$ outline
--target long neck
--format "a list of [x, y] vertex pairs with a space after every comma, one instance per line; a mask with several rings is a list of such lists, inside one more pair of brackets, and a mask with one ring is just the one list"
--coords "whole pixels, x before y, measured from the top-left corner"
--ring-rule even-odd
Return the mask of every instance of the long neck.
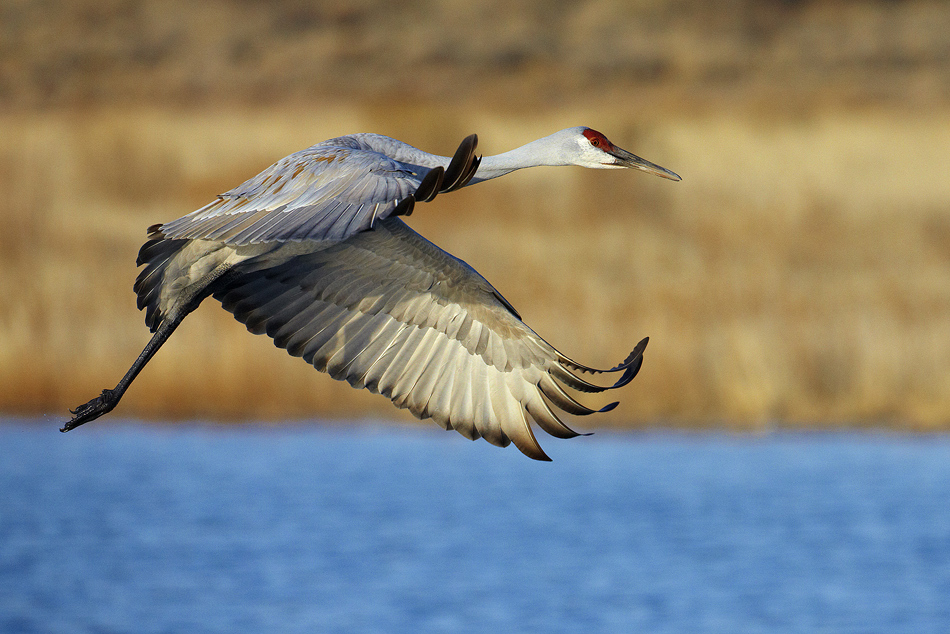
[[[499, 177], [519, 169], [530, 167], [567, 165], [572, 164], [560, 155], [557, 133], [501, 154], [483, 157], [476, 173], [468, 184], [473, 184]], [[412, 167], [416, 166], [429, 169], [439, 166], [447, 168], [452, 158], [430, 154], [400, 141], [380, 135], [363, 133], [350, 136], [370, 149], [384, 154], [400, 162]]]
[[558, 157], [556, 153], [551, 152], [549, 138], [543, 138], [501, 154], [483, 157], [476, 173], [468, 185], [499, 177], [519, 169], [538, 166], [547, 166], [566, 165], [570, 163]]

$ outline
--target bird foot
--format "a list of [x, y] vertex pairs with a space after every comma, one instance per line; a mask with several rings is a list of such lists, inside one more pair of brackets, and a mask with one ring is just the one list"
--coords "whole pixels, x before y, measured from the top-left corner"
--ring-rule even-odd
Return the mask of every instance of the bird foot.
[[87, 422], [94, 420], [111, 411], [115, 407], [119, 400], [116, 390], [108, 389], [104, 389], [101, 394], [88, 402], [70, 411], [75, 416], [63, 426], [60, 431], [65, 432], [69, 431]]

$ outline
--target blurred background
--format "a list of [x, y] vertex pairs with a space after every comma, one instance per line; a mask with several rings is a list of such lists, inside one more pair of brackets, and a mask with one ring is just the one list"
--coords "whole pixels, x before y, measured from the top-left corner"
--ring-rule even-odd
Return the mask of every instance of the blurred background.
[[[661, 426], [736, 428], [867, 426], [922, 430], [947, 429], [950, 418], [950, 4], [941, 1], [645, 0], [637, 2], [367, 1], [6, 0], [0, 7], [0, 407], [5, 414], [59, 416], [117, 382], [149, 338], [132, 292], [136, 256], [147, 226], [183, 216], [288, 154], [330, 137], [359, 131], [387, 134], [432, 152], [450, 155], [464, 135], [476, 132], [484, 154], [499, 153], [568, 126], [589, 125], [619, 145], [684, 176], [679, 184], [634, 173], [538, 168], [440, 198], [411, 216], [410, 225], [484, 274], [518, 308], [529, 325], [568, 355], [594, 366], [614, 365], [643, 335], [651, 338], [641, 375], [622, 392], [616, 411], [575, 426]], [[411, 420], [385, 400], [332, 380], [254, 336], [211, 301], [189, 317], [128, 393], [117, 413], [125, 417], [231, 420], [386, 417]]]

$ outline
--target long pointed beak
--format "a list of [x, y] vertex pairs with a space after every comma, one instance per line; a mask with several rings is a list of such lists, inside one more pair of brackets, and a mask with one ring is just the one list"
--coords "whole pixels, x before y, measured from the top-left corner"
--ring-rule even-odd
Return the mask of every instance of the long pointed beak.
[[641, 170], [660, 177], [675, 181], [682, 181], [681, 177], [677, 174], [618, 147], [614, 146], [606, 152], [617, 159], [615, 165], [637, 169]]

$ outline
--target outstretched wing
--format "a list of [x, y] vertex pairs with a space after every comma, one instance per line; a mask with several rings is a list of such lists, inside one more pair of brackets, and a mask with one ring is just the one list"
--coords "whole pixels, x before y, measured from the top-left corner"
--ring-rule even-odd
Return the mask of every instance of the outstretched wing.
[[444, 174], [441, 166], [421, 166], [404, 163], [384, 154], [386, 147], [375, 147], [365, 140], [370, 137], [409, 148], [419, 155], [425, 154], [394, 140], [372, 135], [360, 135], [332, 139], [286, 157], [238, 187], [218, 196], [216, 201], [192, 213], [158, 227], [165, 238], [215, 240], [234, 246], [273, 241], [308, 240], [343, 240], [356, 233], [372, 228], [375, 223], [391, 215], [408, 215], [412, 210], [412, 201], [402, 205], [413, 193], [415, 201], [428, 202], [439, 192], [450, 191], [466, 184], [477, 168], [478, 160], [474, 153], [477, 141], [474, 134], [463, 141]]
[[609, 387], [594, 385], [570, 371], [603, 373], [570, 360], [527, 327], [507, 301], [473, 268], [421, 237], [396, 217], [378, 223], [374, 231], [363, 232], [323, 250], [297, 255], [277, 263], [267, 254], [235, 266], [227, 285], [213, 295], [252, 332], [271, 336], [276, 345], [353, 386], [383, 394], [421, 419], [431, 418], [446, 429], [455, 429], [472, 440], [481, 437], [501, 447], [512, 442], [531, 459], [548, 460], [532, 433], [529, 417], [549, 434], [564, 438], [578, 435], [559, 419], [554, 409], [582, 415], [613, 409], [615, 402], [597, 411], [582, 405], [565, 391], [565, 387], [586, 392], [600, 392], [626, 385], [638, 372], [647, 340], [643, 340], [621, 365], [605, 372], [620, 372], [620, 378]]

